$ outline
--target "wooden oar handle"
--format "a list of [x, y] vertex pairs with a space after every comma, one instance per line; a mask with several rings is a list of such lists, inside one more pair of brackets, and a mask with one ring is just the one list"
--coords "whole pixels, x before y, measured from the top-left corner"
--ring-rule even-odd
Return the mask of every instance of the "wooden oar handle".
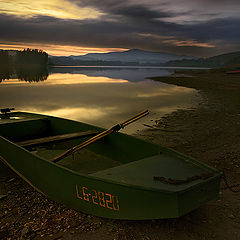
[[141, 116], [142, 117], [147, 115], [148, 113], [149, 115], [149, 111], [147, 110], [144, 111], [139, 113], [133, 117], [121, 123], [121, 125], [125, 125], [129, 122], [136, 119], [137, 117]]
[[148, 110], [146, 110], [123, 122], [114, 126], [111, 128], [107, 130], [106, 130], [99, 134], [78, 145], [68, 150], [52, 159], [52, 162], [57, 162], [71, 154], [81, 149], [98, 140], [114, 132], [116, 132], [133, 122], [149, 114]]
[[138, 120], [143, 117], [149, 114], [149, 111], [147, 110], [143, 112], [142, 111], [141, 115], [139, 114], [135, 116], [135, 117], [128, 120], [123, 123], [125, 124], [122, 124], [123, 126], [124, 127], [137, 120]]

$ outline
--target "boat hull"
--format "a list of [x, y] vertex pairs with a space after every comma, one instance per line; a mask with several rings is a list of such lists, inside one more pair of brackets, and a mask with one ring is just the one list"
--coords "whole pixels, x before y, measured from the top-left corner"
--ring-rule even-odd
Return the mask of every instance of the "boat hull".
[[[195, 209], [208, 201], [218, 197], [221, 174], [216, 172], [212, 177], [204, 181], [200, 181], [196, 184], [190, 187], [172, 191], [164, 189], [164, 190], [141, 186], [105, 179], [95, 176], [81, 174], [51, 162], [32, 153], [3, 137], [0, 137], [0, 157], [2, 161], [36, 189], [48, 197], [71, 208], [78, 210], [85, 213], [102, 217], [116, 219], [140, 220], [145, 219], [175, 218], [179, 217]], [[136, 140], [144, 144], [143, 140]]]

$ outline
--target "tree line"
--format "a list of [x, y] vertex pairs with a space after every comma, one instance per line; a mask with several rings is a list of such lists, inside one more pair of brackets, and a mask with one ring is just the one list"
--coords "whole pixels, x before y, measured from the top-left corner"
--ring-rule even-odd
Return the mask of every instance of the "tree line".
[[29, 48], [22, 51], [0, 50], [0, 82], [10, 79], [15, 76], [20, 80], [29, 81], [27, 82], [36, 81], [43, 81], [47, 79], [48, 75], [48, 71], [47, 67], [48, 61], [48, 54], [42, 50], [34, 49], [29, 49]]
[[14, 51], [4, 50], [0, 50], [0, 65], [16, 66], [17, 65], [47, 65], [48, 61], [48, 54], [45, 52], [41, 50], [37, 49], [32, 49], [28, 48], [21, 51]]

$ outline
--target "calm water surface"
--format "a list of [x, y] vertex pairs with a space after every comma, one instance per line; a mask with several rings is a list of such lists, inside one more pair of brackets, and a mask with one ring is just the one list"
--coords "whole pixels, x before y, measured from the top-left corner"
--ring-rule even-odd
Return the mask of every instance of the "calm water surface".
[[153, 125], [155, 121], [165, 114], [180, 108], [191, 108], [199, 97], [196, 90], [162, 83], [147, 79], [147, 77], [158, 76], [165, 76], [171, 74], [173, 70], [169, 69], [151, 68], [135, 68], [105, 67], [54, 67], [49, 70], [49, 75], [41, 78], [39, 82], [37, 77], [33, 81], [31, 76], [21, 77], [22, 81], [16, 77], [12, 79], [5, 80], [0, 83], [0, 108], [9, 107], [14, 107], [18, 110], [40, 113], [77, 120], [103, 127], [108, 128], [115, 124], [125, 120], [142, 111], [147, 109], [150, 111], [150, 115], [127, 127], [124, 132], [132, 134], [141, 129], [146, 128], [143, 124]]

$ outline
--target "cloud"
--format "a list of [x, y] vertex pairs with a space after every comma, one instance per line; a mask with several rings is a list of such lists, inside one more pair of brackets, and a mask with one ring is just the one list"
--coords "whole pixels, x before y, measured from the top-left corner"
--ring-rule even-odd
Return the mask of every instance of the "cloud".
[[24, 18], [30, 18], [36, 16], [34, 15], [49, 16], [61, 18], [76, 19], [86, 19], [97, 18], [102, 14], [95, 9], [88, 7], [79, 7], [76, 3], [66, 0], [33, 0], [35, 1], [29, 0], [13, 0], [15, 1], [7, 0], [2, 0], [1, 3], [0, 13], [7, 13], [12, 15], [16, 15], [20, 16]]
[[[3, 13], [0, 16], [0, 40], [2, 43], [19, 42], [50, 44], [74, 46], [78, 47], [107, 48], [137, 48], [156, 51], [163, 51], [200, 56], [211, 55], [229, 50], [233, 51], [239, 48], [240, 43], [239, 40], [240, 34], [239, 30], [240, 20], [239, 16], [235, 16], [236, 8], [230, 7], [239, 4], [235, 1], [224, 1], [218, 5], [217, 1], [208, 2], [204, 1], [177, 0], [173, 1], [166, 0], [162, 1], [142, 0], [137, 1], [129, 0], [117, 0], [113, 1], [107, 0], [84, 0], [80, 1], [74, 0], [68, 0], [69, 4], [77, 9], [88, 8], [102, 14], [97, 17], [92, 19], [86, 18], [82, 19], [64, 18], [48, 15], [50, 14], [33, 15], [28, 18], [11, 14]], [[233, 12], [232, 18], [228, 15]], [[205, 11], [202, 9], [205, 5]], [[225, 6], [226, 11], [223, 10]]]

